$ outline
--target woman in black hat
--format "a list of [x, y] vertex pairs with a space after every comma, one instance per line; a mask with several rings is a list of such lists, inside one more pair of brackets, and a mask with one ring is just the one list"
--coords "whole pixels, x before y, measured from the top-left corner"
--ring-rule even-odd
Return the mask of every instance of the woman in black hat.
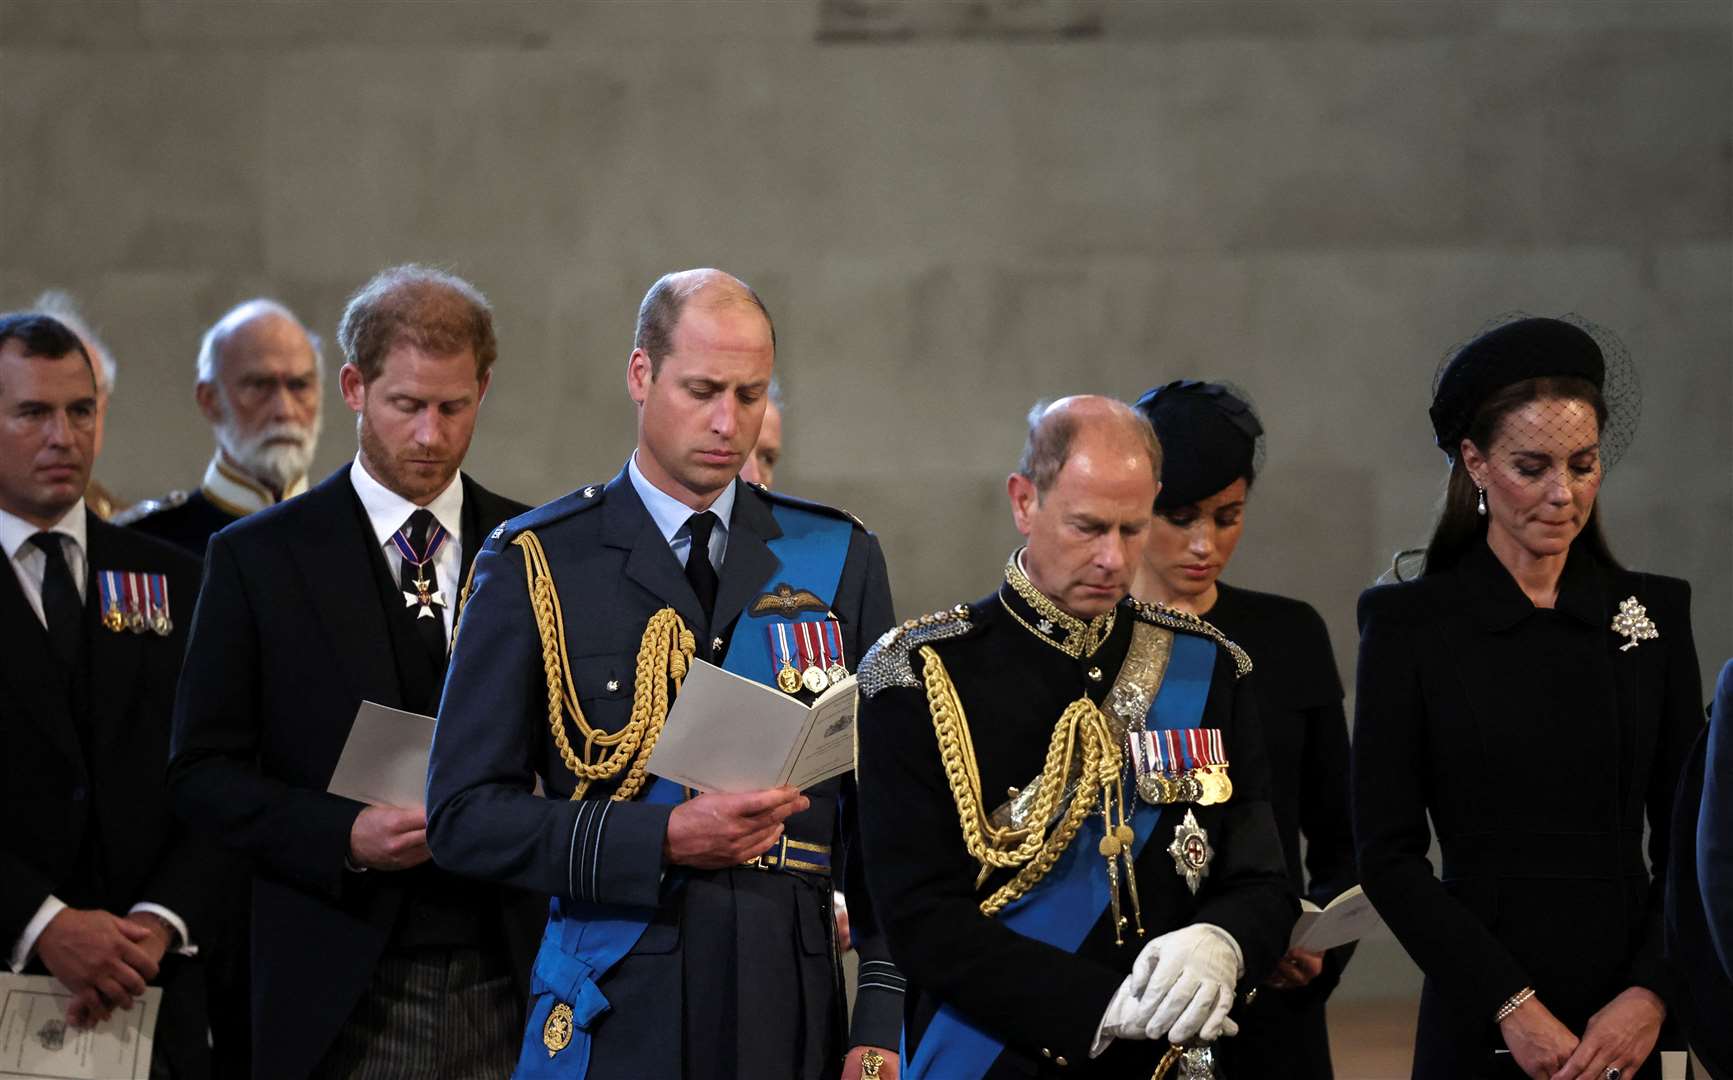
[[[1604, 468], [1628, 445], [1636, 417], [1636, 381], [1622, 350], [1606, 331], [1574, 320], [1522, 318], [1484, 333], [1449, 357], [1436, 382], [1431, 417], [1437, 442], [1452, 463], [1445, 499], [1418, 578], [1363, 593], [1352, 780], [1359, 867], [1364, 890], [1424, 974], [1413, 1075], [1417, 1078], [1550, 1077], [1559, 1080], [1627, 1080], [1658, 1075], [1657, 1044], [1677, 975], [1663, 956], [1662, 903], [1670, 802], [1686, 753], [1703, 720], [1686, 582], [1620, 569], [1602, 536], [1596, 502]], [[1434, 874], [1428, 814], [1438, 835], [1443, 874]], [[1644, 863], [1644, 815], [1652, 827]]]
[[[1272, 764], [1272, 806], [1295, 890], [1322, 906], [1356, 882], [1348, 805], [1348, 742], [1342, 690], [1325, 625], [1316, 611], [1303, 601], [1235, 587], [1219, 580], [1233, 555], [1243, 531], [1247, 498], [1261, 462], [1264, 429], [1249, 404], [1226, 385], [1186, 380], [1149, 390], [1136, 404], [1154, 425], [1163, 447], [1163, 475], [1143, 564], [1132, 588], [1136, 599], [1167, 604], [1203, 616], [1248, 652], [1254, 664], [1250, 679]], [[1295, 950], [1286, 955], [1251, 1003], [1235, 1009], [1240, 1035], [1217, 1043], [1216, 1056], [1227, 1079], [1272, 1077], [1323, 1080], [1333, 1077], [1324, 1006], [1353, 950], [1349, 945], [1323, 953]], [[1300, 836], [1307, 838], [1302, 865]]]

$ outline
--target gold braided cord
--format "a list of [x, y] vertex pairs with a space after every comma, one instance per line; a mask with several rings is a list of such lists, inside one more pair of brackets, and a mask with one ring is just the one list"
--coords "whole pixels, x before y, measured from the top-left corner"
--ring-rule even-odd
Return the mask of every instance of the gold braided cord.
[[[982, 914], [993, 916], [1044, 878], [1074, 838], [1084, 819], [1099, 805], [1104, 785], [1112, 783], [1120, 768], [1120, 756], [1105, 715], [1086, 696], [1068, 705], [1054, 728], [1026, 829], [994, 826], [983, 803], [978, 765], [963, 705], [941, 660], [929, 645], [919, 649], [930, 713], [947, 782], [957, 809], [966, 850], [982, 866], [982, 881], [992, 869], [1017, 868], [1015, 876], [980, 903]], [[1071, 774], [1074, 757], [1081, 757], [1081, 770], [1075, 792], [1061, 819], [1048, 831]]]
[[[563, 614], [543, 546], [533, 532], [527, 530], [511, 541], [524, 551], [527, 587], [542, 646], [550, 734], [566, 768], [578, 779], [570, 799], [582, 799], [591, 784], [626, 774], [611, 798], [617, 801], [631, 800], [644, 785], [647, 762], [665, 724], [671, 699], [670, 682], [676, 694], [695, 653], [695, 637], [672, 608], [665, 608], [652, 615], [643, 634], [637, 659], [633, 701], [629, 721], [616, 732], [599, 731], [588, 724], [578, 701], [566, 647]], [[584, 741], [581, 755], [573, 746], [564, 725], [567, 714]]]

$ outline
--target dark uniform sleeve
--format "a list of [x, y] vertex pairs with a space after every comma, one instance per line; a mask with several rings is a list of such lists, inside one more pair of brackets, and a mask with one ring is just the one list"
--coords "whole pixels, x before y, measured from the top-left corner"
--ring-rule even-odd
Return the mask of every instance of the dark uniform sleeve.
[[1386, 586], [1363, 593], [1359, 606], [1360, 639], [1355, 729], [1351, 768], [1353, 817], [1362, 886], [1378, 912], [1422, 971], [1452, 1000], [1490, 1021], [1501, 1004], [1531, 981], [1522, 967], [1477, 915], [1443, 888], [1428, 858], [1431, 839], [1425, 799], [1426, 706], [1420, 679], [1419, 652], [1428, 646], [1419, 618], [1402, 608], [1401, 586]]
[[[429, 847], [437, 864], [447, 870], [532, 891], [597, 903], [655, 906], [660, 901], [664, 839], [671, 806], [591, 798], [578, 801], [534, 795], [535, 773], [551, 735], [541, 642], [526, 584], [522, 550], [496, 538], [476, 558], [473, 591], [461, 615], [431, 752], [427, 797]], [[566, 609], [566, 618], [584, 618], [584, 612]], [[570, 776], [559, 778], [569, 791]]]
[[342, 895], [351, 826], [363, 807], [358, 802], [266, 777], [258, 768], [261, 655], [256, 629], [261, 616], [248, 593], [229, 541], [220, 535], [213, 537], [207, 553], [205, 574], [177, 695], [169, 781], [178, 811], [185, 820], [209, 826], [226, 845], [241, 850], [272, 873], [335, 899]]
[[909, 979], [1013, 1046], [1085, 1061], [1107, 1004], [1125, 976], [1112, 968], [1023, 936], [981, 913], [975, 883], [976, 865], [963, 844], [957, 812], [942, 769], [924, 695], [917, 689], [892, 687], [863, 702], [859, 724], [859, 773], [863, 800], [860, 826], [870, 859], [866, 868], [877, 910], [893, 944], [898, 963]]
[[1711, 935], [1725, 977], [1733, 981], [1733, 660], [1720, 671], [1713, 717], [1707, 743], [1703, 794], [1698, 819], [1696, 838], [1701, 899]]
[[1234, 788], [1233, 797], [1218, 808], [1216, 857], [1191, 922], [1215, 924], [1230, 934], [1240, 947], [1245, 965], [1240, 986], [1245, 991], [1261, 984], [1282, 956], [1299, 913], [1271, 804], [1271, 786], [1268, 756], [1258, 719], [1254, 695], [1237, 686], [1233, 662], [1224, 649], [1219, 651], [1210, 693], [1215, 702], [1231, 697], [1231, 719], [1224, 734]]
[[[1335, 691], [1334, 699], [1303, 710], [1305, 728], [1300, 780], [1299, 825], [1306, 844], [1307, 897], [1322, 907], [1358, 882], [1349, 805], [1349, 738], [1339, 679], [1335, 678], [1334, 657], [1324, 620], [1308, 607], [1313, 625], [1311, 633], [1322, 647], [1312, 662], [1327, 665]], [[1324, 970], [1306, 986], [1288, 994], [1321, 1002], [1335, 989], [1357, 945], [1349, 943], [1325, 952]]]
[[[888, 944], [868, 890], [859, 832], [859, 794], [853, 776], [844, 779], [838, 807], [836, 845], [842, 853], [842, 887], [848, 906], [851, 938], [859, 960], [859, 972], [849, 1040], [851, 1046], [870, 1046], [893, 1050], [899, 1046], [906, 981], [890, 956]], [[864, 544], [865, 573], [859, 600], [857, 657], [893, 623], [893, 605], [884, 558], [876, 537], [857, 530], [854, 543]]]
[[1648, 988], [1670, 1004], [1680, 990], [1679, 975], [1665, 955], [1664, 900], [1667, 862], [1669, 857], [1673, 800], [1687, 758], [1703, 724], [1700, 671], [1690, 624], [1690, 592], [1688, 583], [1672, 579], [1651, 579], [1652, 587], [1669, 601], [1657, 618], [1667, 650], [1663, 705], [1659, 713], [1661, 725], [1645, 800], [1648, 817], [1651, 878], [1645, 910], [1643, 936], [1631, 963], [1630, 984]]

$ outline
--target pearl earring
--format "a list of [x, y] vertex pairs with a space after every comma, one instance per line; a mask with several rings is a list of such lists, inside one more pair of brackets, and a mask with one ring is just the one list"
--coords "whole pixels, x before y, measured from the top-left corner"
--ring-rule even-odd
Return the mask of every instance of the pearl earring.
[[1488, 512], [1486, 494], [1485, 488], [1477, 487], [1478, 497], [1477, 508], [1479, 516], [1485, 516]]

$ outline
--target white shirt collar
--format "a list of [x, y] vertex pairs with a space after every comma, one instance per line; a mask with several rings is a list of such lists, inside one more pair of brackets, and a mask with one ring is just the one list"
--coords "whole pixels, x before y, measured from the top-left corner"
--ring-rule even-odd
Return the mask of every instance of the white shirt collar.
[[[204, 494], [218, 507], [237, 516], [243, 516], [269, 506], [278, 501], [269, 488], [224, 459], [220, 450], [215, 452], [205, 471], [201, 485]], [[284, 500], [306, 491], [309, 485], [304, 474], [291, 483], [283, 493]]]
[[[390, 542], [391, 536], [402, 528], [414, 511], [421, 508], [406, 498], [382, 485], [364, 467], [358, 453], [351, 467], [350, 478], [367, 514], [377, 542], [382, 546]], [[461, 474], [455, 475], [447, 488], [426, 507], [451, 537], [446, 544], [456, 544], [461, 551], [462, 537], [461, 531], [463, 498]]]
[[[638, 466], [635, 449], [628, 463], [628, 476], [635, 490], [666, 541], [672, 544], [695, 511], [672, 496], [662, 491], [649, 481]], [[730, 527], [732, 510], [735, 502], [736, 484], [731, 482], [708, 509], [716, 514], [719, 521], [718, 531], [726, 534]]]
[[43, 531], [58, 533], [71, 538], [82, 552], [87, 550], [87, 525], [84, 500], [82, 496], [67, 513], [47, 530], [43, 530], [37, 526], [4, 510], [0, 510], [0, 547], [9, 561], [16, 558], [19, 552], [34, 534]]

